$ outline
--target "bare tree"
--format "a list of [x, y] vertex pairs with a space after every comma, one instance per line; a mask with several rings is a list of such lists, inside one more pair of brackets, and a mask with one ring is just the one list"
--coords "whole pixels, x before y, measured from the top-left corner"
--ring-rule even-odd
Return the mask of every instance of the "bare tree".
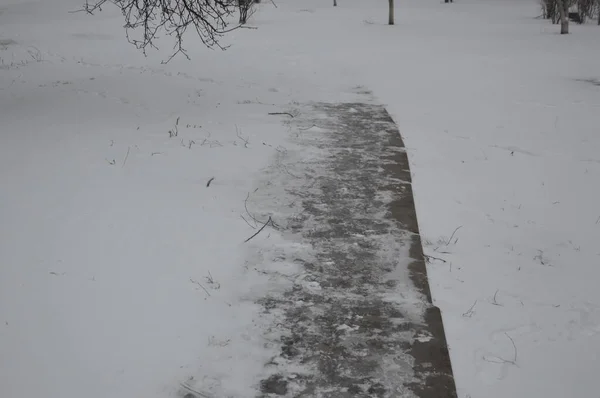
[[254, 12], [254, 4], [257, 2], [254, 0], [237, 0], [238, 2], [239, 14], [239, 23], [242, 25], [247, 23], [248, 19]]
[[576, 0], [577, 8], [577, 12], [579, 19], [579, 23], [585, 23], [587, 18], [592, 18], [595, 16], [595, 12], [597, 8], [598, 1], [594, 0]]
[[547, 19], [551, 19], [552, 23], [557, 23], [557, 13], [556, 0], [540, 0], [540, 2], [542, 10], [542, 14], [543, 18]]
[[388, 24], [390, 25], [394, 25], [394, 0], [388, 0], [389, 2], [389, 9]]
[[239, 25], [231, 27], [227, 18], [235, 11], [235, 2], [228, 0], [86, 0], [84, 10], [91, 14], [102, 9], [101, 7], [107, 3], [111, 3], [120, 8], [125, 19], [125, 28], [127, 40], [145, 53], [148, 47], [156, 48], [155, 43], [161, 32], [175, 38], [174, 52], [168, 60], [181, 53], [188, 57], [183, 44], [183, 37], [188, 29], [196, 32], [202, 43], [208, 47], [217, 47], [223, 49], [219, 44], [219, 39], [226, 33], [236, 29]]
[[568, 34], [569, 32], [569, 26], [568, 11], [564, 0], [556, 0], [556, 4], [557, 4], [560, 17], [561, 30], [560, 33], [563, 34]]

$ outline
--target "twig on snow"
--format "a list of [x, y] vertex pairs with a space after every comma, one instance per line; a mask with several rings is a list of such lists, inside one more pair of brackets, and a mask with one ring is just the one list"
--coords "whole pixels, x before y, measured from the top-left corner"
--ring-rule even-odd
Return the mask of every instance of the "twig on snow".
[[511, 364], [517, 366], [517, 361], [518, 351], [515, 342], [506, 332], [504, 333], [511, 342], [513, 346], [514, 350], [514, 355], [513, 360], [507, 360], [503, 358], [497, 356], [493, 356], [489, 357], [484, 356], [484, 360], [491, 363], [507, 364]]
[[128, 147], [128, 149], [122, 165], [122, 169], [124, 167], [127, 161], [130, 151], [130, 147]]
[[471, 318], [474, 313], [474, 309], [477, 303], [477, 300], [475, 300], [475, 301], [471, 307], [470, 306], [469, 310], [462, 314], [463, 317], [467, 317]]
[[517, 360], [518, 351], [515, 343], [513, 339], [509, 334], [505, 332], [505, 334], [510, 340], [513, 346], [514, 350], [514, 356], [513, 363], [516, 364]]
[[275, 0], [271, 0], [271, 3], [276, 7], [274, 8], [278, 8], [278, 7], [274, 1]]
[[194, 284], [195, 284], [202, 288], [209, 297], [211, 296], [207, 289], [201, 284], [197, 281], [191, 278], [188, 280]]
[[216, 177], [211, 177], [208, 181], [206, 185], [206, 187], [209, 187], [211, 183], [215, 178]]
[[496, 298], [499, 291], [499, 289], [497, 289], [493, 297], [491, 304], [494, 305], [499, 306], [503, 306], [503, 305], [497, 302]]
[[318, 127], [317, 125], [313, 124], [313, 125], [307, 128], [298, 128], [298, 130], [303, 131], [309, 130], [314, 127]]
[[243, 242], [246, 243], [259, 234], [268, 224], [272, 222], [271, 216], [270, 215], [266, 223], [254, 234], [250, 237]]
[[[195, 396], [203, 398], [215, 398], [211, 396], [194, 389], [186, 383], [180, 383], [180, 385], [183, 389], [195, 394]], [[187, 396], [192, 394], [186, 394], [186, 396]]]
[[212, 288], [216, 290], [220, 289], [221, 286], [219, 282], [215, 281], [209, 270], [208, 272], [208, 276], [205, 277], [205, 281], [206, 280], [208, 284], [210, 284]]
[[255, 223], [255, 227], [258, 222], [258, 221], [249, 211], [247, 206], [247, 202], [249, 198], [250, 194], [248, 191], [247, 197], [244, 202], [245, 209], [247, 213], [250, 217]]
[[247, 148], [248, 148], [249, 142], [249, 137], [247, 138], [243, 138], [241, 135], [241, 131], [239, 130], [237, 125], [235, 126], [236, 130], [236, 136], [244, 142], [244, 147]]
[[264, 103], [259, 100], [257, 96], [256, 99], [256, 103], [261, 105], [270, 106], [277, 106], [276, 104]]
[[272, 113], [268, 113], [268, 115], [287, 115], [293, 118], [295, 117], [294, 115], [288, 112], [270, 112]]
[[462, 229], [462, 225], [460, 226], [455, 229], [450, 237], [446, 243], [446, 247], [447, 246], [451, 243], [452, 239], [456, 233], [461, 227]]
[[247, 225], [251, 227], [252, 229], [256, 229], [256, 227], [250, 224], [243, 215], [240, 214], [240, 217], [245, 221]]
[[448, 262], [447, 261], [443, 259], [438, 257], [432, 256], [425, 254], [423, 254], [427, 263], [431, 263], [431, 260], [436, 260], [440, 261], [444, 263]]

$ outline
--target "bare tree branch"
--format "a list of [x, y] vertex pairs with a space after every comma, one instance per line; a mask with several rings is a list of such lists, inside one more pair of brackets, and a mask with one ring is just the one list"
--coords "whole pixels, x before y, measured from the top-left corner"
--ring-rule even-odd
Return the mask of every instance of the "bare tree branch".
[[120, 8], [125, 20], [124, 26], [126, 33], [127, 40], [145, 54], [148, 47], [156, 48], [155, 44], [161, 33], [175, 38], [174, 51], [167, 62], [180, 53], [189, 58], [183, 44], [183, 37], [189, 28], [196, 32], [203, 44], [210, 48], [217, 47], [221, 49], [226, 49], [219, 44], [219, 39], [225, 34], [240, 27], [240, 25], [235, 25], [231, 28], [229, 17], [235, 12], [236, 2], [232, 0], [85, 0], [84, 11], [90, 14], [100, 11], [106, 3], [111, 3]]

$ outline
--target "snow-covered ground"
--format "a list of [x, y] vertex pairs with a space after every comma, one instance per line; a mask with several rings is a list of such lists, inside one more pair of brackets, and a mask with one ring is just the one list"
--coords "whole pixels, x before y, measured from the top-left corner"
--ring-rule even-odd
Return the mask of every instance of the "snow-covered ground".
[[240, 218], [265, 207], [252, 196], [267, 168], [289, 142], [280, 113], [304, 102], [355, 100], [358, 85], [386, 105], [403, 132], [411, 162], [418, 215], [425, 246], [434, 301], [442, 310], [460, 398], [597, 396], [595, 378], [600, 362], [600, 294], [595, 286], [600, 278], [600, 137], [597, 120], [600, 109], [599, 26], [571, 26], [572, 35], [558, 36], [558, 27], [540, 19], [536, 1], [466, 0], [447, 5], [435, 0], [398, 1], [395, 27], [386, 26], [386, 1], [340, 0], [337, 8], [318, 0], [263, 2], [250, 23], [259, 29], [234, 31], [223, 40], [232, 46], [225, 52], [206, 50], [188, 38], [191, 61], [179, 57], [163, 66], [170, 52], [169, 41], [146, 58], [125, 42], [120, 14], [110, 6], [96, 16], [67, 12], [80, 7], [82, 0], [39, 1], [0, 0], [0, 397], [164, 397], [210, 373], [201, 385], [225, 385], [233, 396], [248, 397], [245, 387], [264, 375], [262, 367], [273, 354], [274, 347], [261, 347], [258, 298], [276, 287], [266, 274], [243, 267], [251, 250], [242, 242], [257, 231]]

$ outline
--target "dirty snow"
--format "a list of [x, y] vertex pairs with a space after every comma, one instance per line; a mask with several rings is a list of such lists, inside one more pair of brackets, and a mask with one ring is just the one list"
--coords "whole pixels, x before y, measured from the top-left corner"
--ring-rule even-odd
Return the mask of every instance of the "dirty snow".
[[[358, 85], [384, 103], [399, 125], [410, 157], [418, 213], [435, 304], [442, 310], [460, 398], [595, 396], [600, 338], [599, 250], [600, 232], [600, 164], [597, 114], [600, 107], [598, 26], [571, 26], [572, 35], [558, 36], [558, 28], [540, 19], [536, 1], [467, 0], [448, 5], [435, 0], [411, 0], [397, 3], [396, 27], [386, 26], [386, 2], [340, 0], [338, 8], [317, 0], [264, 2], [250, 23], [259, 29], [233, 31], [224, 41], [232, 46], [226, 52], [210, 51], [188, 40], [192, 62], [178, 57], [165, 66], [159, 62], [169, 56], [168, 42], [146, 58], [125, 42], [120, 14], [110, 6], [97, 16], [68, 13], [81, 6], [81, 0], [39, 1], [0, 0], [0, 185], [0, 396], [164, 397], [200, 387], [246, 398], [265, 372], [263, 367], [277, 352], [277, 345], [264, 340], [263, 330], [271, 320], [256, 301], [267, 293], [286, 290], [285, 278], [271, 278], [268, 272], [295, 275], [300, 271], [295, 264], [274, 264], [272, 246], [290, 253], [304, 253], [307, 247], [286, 241], [271, 227], [250, 241], [263, 249], [254, 253], [243, 242], [259, 228], [247, 215], [284, 214], [286, 205], [272, 201], [271, 209], [261, 208], [259, 185], [289, 144], [284, 115], [270, 115], [309, 101], [338, 102], [356, 101]], [[258, 254], [265, 269], [258, 272], [248, 265]]]

